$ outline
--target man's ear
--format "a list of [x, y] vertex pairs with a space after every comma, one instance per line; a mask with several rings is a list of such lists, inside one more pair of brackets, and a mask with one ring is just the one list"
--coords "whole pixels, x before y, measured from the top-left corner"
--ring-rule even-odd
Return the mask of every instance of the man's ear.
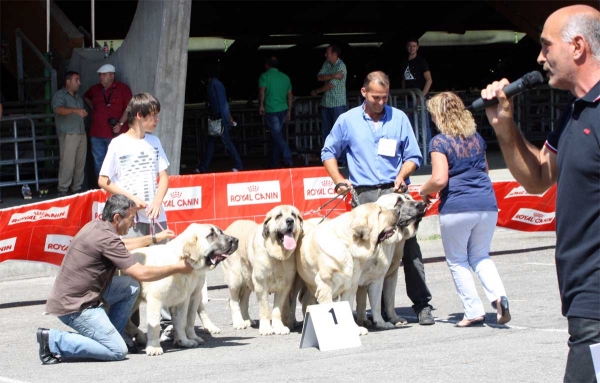
[[586, 48], [586, 44], [587, 44], [584, 38], [580, 35], [576, 35], [573, 39], [572, 43], [574, 48], [573, 49], [573, 57], [576, 61], [577, 60], [582, 57], [585, 53]]

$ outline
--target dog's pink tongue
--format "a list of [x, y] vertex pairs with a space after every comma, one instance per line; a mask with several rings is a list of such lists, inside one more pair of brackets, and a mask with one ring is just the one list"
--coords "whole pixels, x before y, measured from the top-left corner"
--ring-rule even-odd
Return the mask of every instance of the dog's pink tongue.
[[283, 242], [284, 248], [287, 250], [294, 250], [296, 247], [296, 242], [294, 238], [291, 234], [292, 233], [287, 233], [284, 235]]

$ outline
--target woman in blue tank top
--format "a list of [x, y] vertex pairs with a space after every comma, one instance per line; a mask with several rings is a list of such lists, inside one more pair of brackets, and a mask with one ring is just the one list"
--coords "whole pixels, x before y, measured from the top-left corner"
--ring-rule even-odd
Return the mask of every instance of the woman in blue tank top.
[[492, 184], [488, 174], [487, 160], [485, 155], [486, 145], [483, 139], [476, 131], [476, 125], [471, 113], [465, 109], [463, 102], [455, 93], [445, 92], [435, 96], [428, 101], [427, 106], [433, 121], [441, 132], [431, 140], [429, 151], [432, 163], [432, 177], [424, 183], [419, 191], [425, 203], [430, 203], [429, 195], [440, 192], [440, 202], [439, 207], [441, 236], [448, 266], [464, 309], [464, 317], [455, 327], [467, 327], [483, 325], [485, 321], [485, 309], [477, 293], [470, 268], [476, 273], [482, 283], [487, 299], [497, 311], [497, 324], [504, 324], [511, 320], [505, 289], [494, 264], [489, 255], [490, 247], [498, 216], [498, 208]]

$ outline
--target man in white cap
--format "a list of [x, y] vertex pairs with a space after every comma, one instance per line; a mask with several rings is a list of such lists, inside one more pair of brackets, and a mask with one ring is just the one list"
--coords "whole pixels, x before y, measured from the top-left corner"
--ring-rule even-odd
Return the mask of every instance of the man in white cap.
[[132, 93], [129, 87], [125, 84], [121, 82], [115, 81], [115, 67], [110, 64], [105, 64], [98, 69], [99, 77], [99, 84], [93, 85], [84, 95], [84, 100], [92, 111], [91, 117], [90, 136], [91, 151], [94, 159], [95, 175], [95, 179], [97, 179], [109, 145], [112, 138], [128, 130], [126, 109], [129, 102], [132, 97]]

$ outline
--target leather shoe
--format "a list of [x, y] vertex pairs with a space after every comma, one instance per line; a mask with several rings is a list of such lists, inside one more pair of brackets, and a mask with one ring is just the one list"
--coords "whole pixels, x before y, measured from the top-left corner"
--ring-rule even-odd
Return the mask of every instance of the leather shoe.
[[49, 329], [42, 328], [38, 328], [36, 333], [37, 341], [39, 345], [39, 357], [43, 365], [50, 364], [55, 364], [60, 363], [60, 359], [54, 356], [51, 352], [49, 346]]
[[424, 307], [418, 314], [418, 320], [420, 325], [431, 325], [435, 324], [435, 321], [433, 316], [431, 312], [431, 308], [429, 307]]
[[[485, 322], [485, 316], [480, 318], [472, 320], [468, 320], [468, 319], [464, 322], [462, 321], [455, 324], [455, 327], [463, 328], [470, 327], [482, 326]], [[463, 323], [465, 324], [460, 324]]]

